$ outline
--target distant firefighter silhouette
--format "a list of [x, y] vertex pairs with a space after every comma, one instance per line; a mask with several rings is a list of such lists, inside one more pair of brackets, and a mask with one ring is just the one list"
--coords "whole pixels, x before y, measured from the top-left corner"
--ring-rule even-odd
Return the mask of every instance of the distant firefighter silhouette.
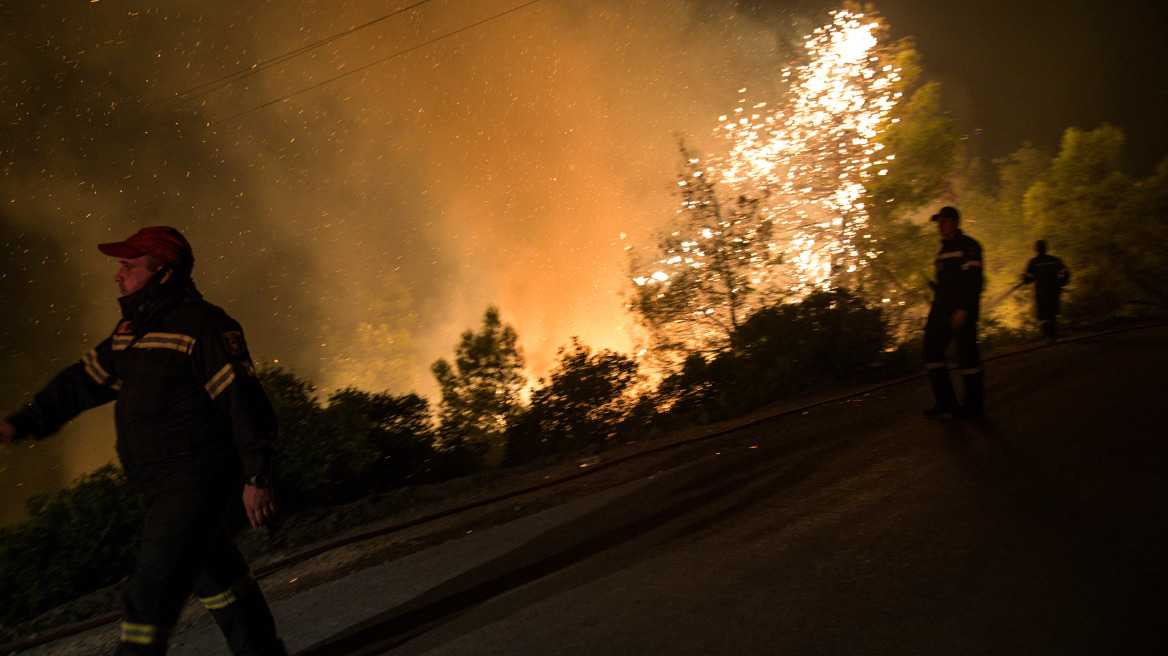
[[1060, 294], [1070, 279], [1069, 271], [1060, 259], [1047, 253], [1047, 243], [1043, 240], [1038, 240], [1035, 245], [1036, 256], [1030, 259], [1020, 285], [1033, 283], [1035, 287], [1035, 302], [1037, 318], [1042, 332], [1050, 341], [1056, 340], [1058, 335], [1057, 316], [1060, 312]]

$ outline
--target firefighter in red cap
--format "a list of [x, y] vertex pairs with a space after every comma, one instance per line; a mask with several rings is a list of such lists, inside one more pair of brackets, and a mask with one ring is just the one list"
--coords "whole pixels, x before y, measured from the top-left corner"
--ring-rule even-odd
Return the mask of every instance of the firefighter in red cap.
[[[956, 208], [945, 206], [930, 219], [937, 223], [942, 245], [935, 259], [936, 280], [932, 284], [935, 294], [926, 325], [924, 341], [924, 359], [936, 404], [923, 412], [930, 417], [950, 414], [955, 416], [980, 417], [984, 412], [984, 382], [977, 339], [977, 325], [983, 281], [982, 249], [977, 241], [963, 233], [959, 227], [960, 215]], [[945, 354], [950, 342], [955, 343], [965, 395], [963, 404], [959, 404], [951, 381]]]
[[261, 525], [276, 512], [270, 481], [276, 424], [275, 415], [255, 373], [240, 325], [220, 308], [204, 300], [190, 278], [195, 259], [188, 241], [173, 227], [146, 227], [122, 242], [99, 244], [100, 251], [120, 261], [114, 280], [120, 288], [122, 317], [111, 335], [50, 381], [23, 410], [0, 422], [0, 442], [51, 435], [79, 412], [116, 400], [117, 452], [130, 485], [145, 501], [146, 517], [139, 556], [124, 594], [125, 609], [117, 655], [165, 655], [170, 632], [192, 590], [214, 617], [234, 655], [286, 655], [266, 602], [249, 567], [230, 537], [227, 518], [239, 494], [252, 527]]

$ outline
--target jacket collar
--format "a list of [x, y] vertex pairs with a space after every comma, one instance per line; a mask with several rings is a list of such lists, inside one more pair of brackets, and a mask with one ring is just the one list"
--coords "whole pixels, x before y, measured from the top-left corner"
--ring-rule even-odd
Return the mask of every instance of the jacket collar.
[[173, 284], [159, 284], [154, 277], [142, 289], [118, 299], [123, 319], [130, 321], [134, 334], [140, 336], [156, 325], [169, 311], [187, 299], [197, 300], [202, 297], [191, 280], [177, 281]]

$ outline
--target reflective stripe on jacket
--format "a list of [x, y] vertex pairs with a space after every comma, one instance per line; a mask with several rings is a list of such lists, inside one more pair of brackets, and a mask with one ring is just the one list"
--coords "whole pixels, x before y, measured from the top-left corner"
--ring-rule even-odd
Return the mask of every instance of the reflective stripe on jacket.
[[957, 235], [943, 241], [935, 260], [936, 276], [934, 307], [949, 310], [963, 309], [976, 314], [979, 310], [980, 296], [983, 286], [983, 272], [982, 249], [977, 241], [958, 230]]

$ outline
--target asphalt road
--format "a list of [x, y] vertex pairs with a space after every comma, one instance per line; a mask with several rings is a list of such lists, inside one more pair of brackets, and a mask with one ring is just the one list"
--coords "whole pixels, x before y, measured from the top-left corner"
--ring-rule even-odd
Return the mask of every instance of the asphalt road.
[[[688, 447], [686, 461], [548, 509], [374, 565], [272, 602], [288, 646], [299, 656], [553, 654], [561, 655], [690, 654], [974, 654], [1168, 654], [1168, 328], [1158, 327], [1073, 341], [988, 362], [986, 421], [925, 420], [919, 412], [931, 402], [922, 378], [768, 420]], [[225, 653], [216, 631], [210, 626], [178, 635], [172, 654], [186, 656]]]

